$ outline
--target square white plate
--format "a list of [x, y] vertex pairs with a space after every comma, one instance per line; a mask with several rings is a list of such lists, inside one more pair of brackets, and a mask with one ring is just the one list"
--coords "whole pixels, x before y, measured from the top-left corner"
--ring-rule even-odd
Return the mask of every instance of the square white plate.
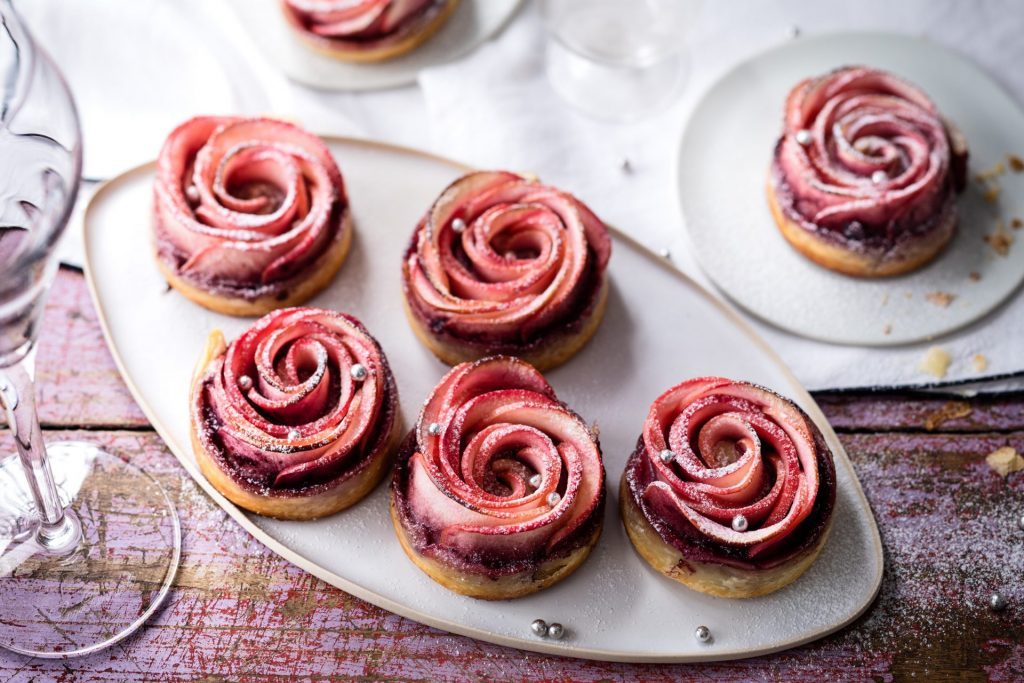
[[[128, 385], [158, 432], [200, 485], [247, 530], [281, 556], [354, 595], [409, 618], [456, 633], [519, 648], [593, 659], [676, 662], [741, 658], [792, 647], [844, 627], [869, 607], [881, 583], [883, 560], [878, 530], [848, 458], [815, 403], [777, 357], [736, 315], [658, 257], [616, 232], [610, 268], [612, 287], [606, 316], [592, 342], [577, 356], [548, 376], [559, 395], [588, 421], [598, 422], [608, 478], [608, 503], [603, 535], [591, 556], [574, 575], [546, 591], [514, 601], [483, 602], [450, 593], [418, 570], [403, 554], [389, 520], [387, 486], [382, 485], [356, 507], [317, 522], [287, 522], [253, 516], [234, 507], [199, 475], [189, 444], [188, 399], [190, 375], [209, 331], [217, 326], [231, 339], [252, 322], [211, 313], [169, 290], [152, 260], [150, 241], [153, 163], [125, 173], [97, 191], [85, 218], [86, 272], [107, 340]], [[635, 554], [618, 518], [617, 485], [651, 402], [663, 390], [687, 377], [715, 374], [761, 383], [795, 399], [819, 425], [835, 455], [839, 487], [832, 534], [816, 564], [794, 584], [767, 597], [740, 601], [714, 598], [691, 591], [653, 571]], [[416, 222], [442, 189], [466, 169], [459, 164], [405, 149], [354, 140], [328, 139], [348, 186], [356, 227], [353, 251], [332, 284], [309, 304], [351, 312], [364, 321], [386, 351], [398, 383], [406, 424], [412, 424], [423, 400], [447, 369], [417, 342], [404, 317], [400, 286], [400, 259]], [[562, 641], [540, 640], [528, 628], [536, 617], [563, 623], [569, 631]], [[714, 642], [702, 645], [692, 635], [700, 623], [712, 629]]]

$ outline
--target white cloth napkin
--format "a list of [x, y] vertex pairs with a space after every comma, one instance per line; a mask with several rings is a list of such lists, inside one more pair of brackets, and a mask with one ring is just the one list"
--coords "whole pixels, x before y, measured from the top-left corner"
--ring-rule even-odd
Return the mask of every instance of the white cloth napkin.
[[[634, 125], [601, 124], [571, 110], [550, 87], [544, 72], [545, 37], [538, 10], [533, 6], [497, 39], [462, 61], [424, 71], [420, 77], [434, 150], [482, 167], [501, 167], [534, 172], [547, 181], [571, 189], [607, 220], [656, 250], [668, 249], [674, 264], [706, 286], [711, 287], [691, 256], [683, 228], [674, 180], [679, 141], [686, 117], [704, 90], [726, 69], [750, 55], [792, 37], [794, 26], [804, 33], [859, 29], [898, 30], [921, 35], [969, 53], [1023, 100], [1024, 14], [1014, 2], [961, 3], [957, 1], [826, 3], [732, 1], [728, 3], [704, 3], [702, 14], [688, 36], [693, 75], [685, 93], [670, 109]], [[969, 328], [931, 343], [879, 349], [831, 345], [804, 339], [748, 317], [752, 325], [778, 351], [802, 381], [811, 389], [931, 385], [937, 380], [918, 368], [928, 346], [940, 345], [953, 357], [945, 381], [957, 382], [1024, 371], [1024, 297], [1017, 295], [1009, 305]], [[985, 372], [976, 371], [970, 359], [980, 352], [990, 361]], [[620, 160], [628, 158], [632, 172], [624, 174]], [[1016, 386], [1003, 381], [999, 389]]]
[[[794, 28], [805, 34], [845, 30], [894, 30], [924, 36], [967, 53], [1003, 83], [1020, 100], [1024, 100], [1024, 15], [1017, 0], [920, 0], [805, 3], [798, 0], [706, 2], [687, 37], [692, 76], [682, 96], [668, 110], [632, 125], [598, 123], [568, 108], [551, 89], [544, 73], [545, 34], [536, 4], [530, 3], [501, 35], [462, 60], [421, 72], [420, 86], [365, 93], [333, 93], [309, 89], [286, 81], [240, 28], [222, 0], [178, 0], [192, 22], [206, 22], [205, 35], [220, 67], [227, 68], [236, 86], [245, 80], [235, 108], [246, 113], [268, 112], [293, 116], [317, 132], [362, 136], [431, 150], [478, 166], [527, 170], [582, 197], [604, 218], [655, 250], [668, 249], [674, 264], [706, 286], [710, 286], [689, 252], [674, 184], [677, 148], [688, 113], [716, 78], [734, 64], [763, 49], [790, 39]], [[811, 342], [751, 319], [752, 323], [810, 389], [931, 385], [936, 381], [917, 367], [928, 344], [886, 349], [863, 349]], [[991, 362], [985, 376], [1024, 372], [1024, 297], [1019, 297], [971, 328], [936, 341], [954, 357], [946, 381], [963, 382], [979, 379], [969, 359], [983, 352]], [[55, 53], [71, 54], [96, 42], [93, 31], [65, 21], [40, 31], [44, 44], [65, 45]], [[79, 0], [21, 0], [28, 16], [45, 22], [49, 6], [78, 4]], [[109, 36], [123, 35], [121, 48], [147, 42], [145, 30], [123, 26]], [[138, 49], [131, 73], [145, 72], [159, 54]], [[970, 391], [1016, 388], [1024, 382], [1014, 380], [968, 385]], [[81, 75], [71, 83], [74, 88], [103, 86]], [[80, 252], [72, 241], [64, 260], [80, 264]], [[136, 0], [103, 0], [98, 9]], [[622, 159], [629, 159], [631, 173], [622, 172]], [[86, 144], [103, 144], [103, 140], [88, 138]], [[161, 135], [151, 121], [142, 123]]]

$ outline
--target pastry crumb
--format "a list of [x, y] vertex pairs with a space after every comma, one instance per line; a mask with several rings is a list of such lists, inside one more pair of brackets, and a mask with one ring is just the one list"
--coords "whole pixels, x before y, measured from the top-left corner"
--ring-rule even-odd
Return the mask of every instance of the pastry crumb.
[[590, 427], [591, 436], [593, 441], [596, 442], [599, 440], [600, 432], [600, 428], [598, 422], [594, 421]]
[[889, 292], [885, 292], [882, 297], [881, 304], [882, 306], [886, 306], [888, 304], [889, 300]]
[[892, 331], [892, 324], [888, 324], [884, 326], [883, 330], [883, 334], [886, 335], [890, 335]]
[[940, 291], [934, 291], [926, 294], [926, 300], [935, 305], [945, 308], [949, 306], [955, 299], [956, 295], [948, 292]]
[[1006, 172], [1006, 166], [1001, 160], [991, 167], [976, 173], [976, 181], [983, 183], [993, 180]]
[[988, 360], [986, 356], [982, 354], [975, 354], [972, 358], [972, 365], [973, 369], [977, 372], [981, 372], [985, 371], [988, 367]]
[[1024, 458], [1013, 447], [1005, 446], [992, 452], [986, 456], [986, 462], [995, 472], [1004, 477], [1016, 471], [1024, 470]]
[[1024, 159], [1014, 154], [1009, 154], [1007, 159], [1010, 169], [1016, 173], [1024, 172]]
[[956, 419], [969, 416], [972, 412], [970, 404], [965, 401], [948, 401], [939, 408], [931, 412], [925, 417], [924, 424], [926, 430], [933, 431], [945, 422]]
[[945, 377], [951, 362], [951, 358], [948, 352], [940, 346], [931, 346], [925, 353], [920, 363], [919, 368], [921, 371], [931, 375], [940, 380]]
[[1006, 256], [1014, 240], [1013, 236], [1006, 231], [1003, 221], [997, 221], [995, 232], [985, 235], [984, 240], [999, 256]]
[[1015, 230], [1020, 230], [1024, 225], [1024, 220], [1017, 217], [1013, 217], [1010, 222], [1011, 227]]
[[977, 282], [981, 280], [981, 274], [975, 271], [969, 274], [969, 279], [973, 282]]
[[997, 185], [991, 185], [984, 191], [982, 196], [986, 202], [991, 203], [996, 203], [1001, 192], [1001, 187]]

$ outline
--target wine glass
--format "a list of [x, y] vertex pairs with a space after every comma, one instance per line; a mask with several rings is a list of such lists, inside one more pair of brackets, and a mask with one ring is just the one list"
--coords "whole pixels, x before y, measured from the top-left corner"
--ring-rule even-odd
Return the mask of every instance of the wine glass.
[[67, 441], [44, 445], [36, 412], [33, 382], [34, 349], [45, 298], [57, 270], [56, 246], [75, 202], [81, 171], [82, 153], [78, 120], [73, 100], [57, 68], [33, 40], [8, 0], [0, 0], [0, 285], [0, 396], [17, 453], [0, 461], [0, 647], [32, 656], [62, 658], [93, 652], [121, 640], [139, 627], [156, 609], [166, 595], [177, 568], [180, 551], [180, 530], [174, 508], [158, 483], [145, 472], [88, 443]]
[[688, 62], [685, 47], [685, 34], [697, 17], [700, 0], [543, 0], [541, 6], [549, 37], [546, 54], [546, 70], [553, 88], [564, 100], [592, 117], [615, 122], [632, 122], [664, 109], [678, 95], [687, 74]]

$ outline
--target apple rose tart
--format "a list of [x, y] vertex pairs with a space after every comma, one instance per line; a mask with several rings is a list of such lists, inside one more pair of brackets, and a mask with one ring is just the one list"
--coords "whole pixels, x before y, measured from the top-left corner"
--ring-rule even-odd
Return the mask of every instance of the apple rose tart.
[[342, 176], [328, 149], [319, 138], [289, 123], [268, 118], [198, 117], [185, 122], [170, 134], [160, 154], [154, 191], [154, 243], [159, 269], [170, 285], [190, 299], [210, 309], [231, 315], [258, 316], [276, 308], [303, 303], [326, 286], [347, 256], [352, 236], [351, 216]]
[[407, 556], [434, 580], [452, 591], [477, 598], [496, 599], [519, 597], [545, 588], [570, 575], [585, 559], [601, 533], [605, 495], [603, 466], [598, 440], [580, 417], [560, 402], [542, 375], [527, 363], [511, 357], [494, 357], [456, 366], [442, 379], [427, 400], [417, 423], [400, 448], [392, 483], [391, 513], [396, 531]]
[[612, 246], [606, 225], [574, 196], [525, 176], [505, 171], [473, 172], [449, 185], [418, 224], [406, 253], [402, 273], [408, 317], [417, 336], [442, 361], [452, 365], [496, 354], [517, 356], [543, 371], [561, 364], [578, 351], [595, 333], [606, 306], [608, 287], [606, 270]]
[[888, 73], [864, 67], [847, 67], [797, 84], [786, 100], [783, 132], [776, 145], [768, 183], [768, 200], [775, 220], [784, 237], [802, 254], [823, 266], [845, 274], [861, 276], [886, 276], [909, 272], [932, 260], [952, 238], [958, 221], [956, 195], [966, 187], [968, 150], [962, 134], [949, 122], [943, 119], [933, 102], [920, 89]]
[[636, 448], [628, 460], [621, 485], [620, 506], [626, 531], [639, 554], [656, 570], [695, 590], [721, 597], [753, 597], [773, 592], [796, 580], [816, 559], [828, 537], [836, 495], [836, 478], [832, 454], [817, 427], [796, 404], [760, 386], [715, 377], [688, 380], [659, 396], [651, 407]]
[[286, 18], [298, 37], [307, 45], [318, 52], [340, 60], [356, 62], [375, 62], [397, 57], [414, 49], [431, 37], [447, 20], [458, 4], [458, 0], [282, 0], [282, 8]]
[[401, 436], [397, 388], [383, 350], [360, 322], [347, 314], [311, 308], [294, 308], [275, 311], [256, 321], [246, 332], [226, 346], [222, 333], [214, 330], [196, 370], [191, 393], [191, 427], [193, 448], [201, 472], [220, 492], [237, 505], [259, 514], [285, 519], [311, 519], [328, 515], [353, 505], [370, 492], [383, 477]]

